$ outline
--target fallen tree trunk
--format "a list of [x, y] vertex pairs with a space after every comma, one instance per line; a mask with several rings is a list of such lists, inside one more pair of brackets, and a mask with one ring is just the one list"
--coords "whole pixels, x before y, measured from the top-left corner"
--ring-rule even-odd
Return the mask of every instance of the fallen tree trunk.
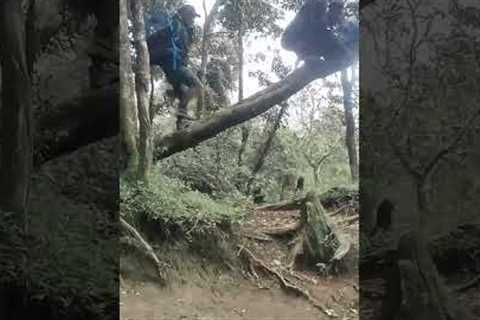
[[173, 154], [194, 147], [200, 143], [213, 137], [227, 129], [251, 119], [267, 111], [276, 105], [286, 100], [315, 79], [323, 78], [347, 67], [352, 63], [352, 59], [348, 59], [341, 57], [337, 61], [321, 62], [313, 64], [308, 64], [294, 71], [284, 79], [253, 95], [230, 107], [218, 112], [212, 117], [201, 122], [196, 123], [187, 129], [175, 132], [169, 135], [157, 137], [154, 142], [155, 146], [154, 159], [159, 160], [164, 159]]
[[[35, 167], [39, 166], [45, 162], [89, 144], [118, 134], [119, 130], [119, 93], [118, 82], [111, 86], [90, 92], [83, 97], [75, 99], [55, 108], [56, 112], [42, 115], [37, 119], [37, 130], [42, 133], [36, 140], [37, 151], [34, 158]], [[173, 154], [193, 147], [204, 141], [214, 137], [219, 133], [238, 124], [245, 122], [267, 111], [274, 106], [284, 101], [314, 80], [319, 78], [323, 78], [347, 67], [353, 62], [351, 58], [340, 57], [339, 60], [306, 65], [296, 70], [284, 79], [276, 83], [233, 106], [220, 111], [210, 118], [195, 124], [188, 129], [172, 133], [168, 135], [155, 138], [154, 142], [155, 148], [154, 157], [157, 161]]]

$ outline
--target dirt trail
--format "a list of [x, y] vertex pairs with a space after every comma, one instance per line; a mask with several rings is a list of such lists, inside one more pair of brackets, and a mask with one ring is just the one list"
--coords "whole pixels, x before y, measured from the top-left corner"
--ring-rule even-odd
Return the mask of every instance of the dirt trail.
[[[288, 320], [292, 319], [311, 320], [328, 319], [328, 317], [315, 308], [303, 298], [299, 298], [285, 294], [282, 290], [277, 288], [261, 289], [246, 281], [215, 288], [214, 287], [186, 286], [168, 289], [162, 289], [152, 283], [131, 283], [123, 284], [121, 296], [121, 320], [222, 320], [227, 319], [238, 320], [243, 319]], [[352, 317], [345, 317], [342, 319], [356, 319], [352, 313]]]
[[[140, 282], [125, 278], [121, 287], [121, 320], [238, 320], [242, 319], [283, 320], [297, 319], [302, 320], [314, 320], [333, 319], [325, 313], [336, 315], [336, 319], [349, 320], [358, 319], [358, 276], [356, 270], [337, 276], [321, 275], [312, 270], [292, 269], [287, 268], [289, 254], [292, 247], [291, 242], [295, 235], [295, 231], [280, 235], [267, 235], [272, 228], [282, 229], [286, 226], [296, 225], [300, 219], [300, 212], [296, 210], [276, 211], [256, 211], [249, 216], [241, 227], [242, 240], [239, 247], [249, 250], [269, 268], [280, 273], [296, 286], [308, 291], [311, 297], [317, 303], [317, 307], [304, 297], [289, 293], [280, 287], [278, 279], [258, 266], [250, 265], [250, 280], [240, 277], [231, 278], [227, 273], [202, 281], [185, 280], [183, 284], [175, 280], [170, 289], [161, 288], [151, 282]], [[344, 232], [353, 234], [353, 242], [358, 244], [358, 226], [354, 225], [346, 226], [341, 224], [345, 216], [339, 215], [333, 222]], [[320, 305], [323, 310], [316, 308]], [[198, 264], [199, 272], [202, 268]]]

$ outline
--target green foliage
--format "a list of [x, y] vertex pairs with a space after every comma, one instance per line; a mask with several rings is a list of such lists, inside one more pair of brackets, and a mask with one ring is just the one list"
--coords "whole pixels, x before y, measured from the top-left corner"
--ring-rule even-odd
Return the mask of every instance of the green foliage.
[[207, 111], [216, 111], [230, 104], [228, 96], [228, 91], [233, 90], [233, 77], [231, 67], [227, 62], [227, 60], [213, 57], [207, 64], [206, 75], [206, 83], [212, 90], [213, 95], [206, 105]]
[[209, 194], [215, 198], [220, 198], [228, 194], [233, 194], [243, 189], [242, 185], [245, 183], [249, 176], [249, 169], [243, 166], [239, 167], [235, 156], [231, 156], [237, 154], [239, 146], [239, 135], [237, 130], [229, 130], [215, 138], [205, 142], [195, 148], [175, 155], [163, 161], [160, 165], [167, 176], [180, 179], [193, 189], [205, 193]]
[[23, 274], [25, 266], [21, 263], [21, 257], [26, 255], [26, 246], [22, 235], [23, 231], [19, 227], [15, 218], [15, 214], [0, 211], [0, 239], [2, 239], [0, 246], [0, 267], [2, 271], [0, 274], [0, 284], [16, 282], [20, 279]]
[[248, 202], [240, 196], [213, 199], [208, 195], [192, 189], [179, 180], [165, 176], [159, 166], [152, 171], [150, 186], [134, 185], [122, 180], [121, 187], [121, 214], [131, 221], [142, 219], [167, 226], [172, 225], [178, 226], [185, 231], [189, 229], [198, 232], [204, 232], [221, 225], [229, 225], [240, 221], [248, 208]]
[[117, 237], [106, 235], [106, 230], [116, 227], [110, 222], [110, 226], [103, 213], [93, 211], [89, 208], [78, 206], [51, 191], [53, 186], [37, 180], [33, 187], [28, 236], [24, 236], [23, 229], [19, 228], [14, 214], [0, 213], [0, 237], [2, 241], [0, 248], [0, 286], [6, 283], [22, 288], [28, 283], [29, 300], [55, 306], [58, 317], [65, 318], [74, 314], [83, 314], [90, 318], [105, 318], [109, 308], [114, 304], [117, 297], [110, 289], [114, 287], [117, 276]]
[[240, 25], [244, 33], [255, 32], [277, 36], [281, 35], [281, 29], [275, 22], [282, 17], [283, 13], [271, 3], [273, 2], [260, 0], [256, 1], [240, 0], [225, 0], [225, 4], [220, 13], [219, 19], [222, 25], [229, 31], [239, 31]]

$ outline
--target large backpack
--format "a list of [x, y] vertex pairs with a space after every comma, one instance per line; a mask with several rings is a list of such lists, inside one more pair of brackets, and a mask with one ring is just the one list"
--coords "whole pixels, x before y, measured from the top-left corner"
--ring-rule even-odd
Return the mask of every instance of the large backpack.
[[149, 48], [151, 64], [158, 65], [174, 70], [175, 70], [182, 65], [186, 53], [185, 40], [181, 33], [183, 29], [180, 21], [175, 15], [171, 15], [167, 13], [160, 13], [149, 19], [146, 24], [147, 42]]

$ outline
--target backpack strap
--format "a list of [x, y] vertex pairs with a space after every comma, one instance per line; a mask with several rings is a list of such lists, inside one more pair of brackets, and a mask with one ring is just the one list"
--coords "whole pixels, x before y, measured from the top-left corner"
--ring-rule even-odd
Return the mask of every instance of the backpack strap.
[[173, 70], [176, 70], [178, 67], [179, 58], [181, 54], [181, 48], [178, 47], [176, 42], [177, 34], [177, 24], [174, 23], [172, 18], [170, 16], [168, 24], [169, 22], [170, 37], [171, 45]]

